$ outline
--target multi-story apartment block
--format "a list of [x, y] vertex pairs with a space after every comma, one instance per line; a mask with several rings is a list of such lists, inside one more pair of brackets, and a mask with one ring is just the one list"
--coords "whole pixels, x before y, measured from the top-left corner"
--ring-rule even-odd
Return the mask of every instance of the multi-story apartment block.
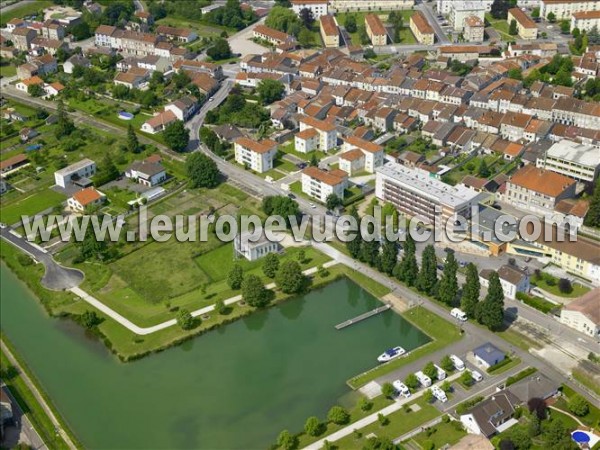
[[576, 181], [566, 176], [529, 165], [524, 167], [515, 173], [506, 184], [506, 191], [504, 195], [505, 201], [520, 209], [527, 210], [546, 215], [551, 215], [557, 203], [561, 200], [574, 197], [576, 192]]
[[410, 28], [417, 40], [419, 42], [425, 45], [433, 45], [435, 40], [435, 35], [433, 29], [427, 20], [425, 16], [421, 11], [417, 11], [411, 16], [410, 21]]
[[318, 149], [320, 140], [320, 134], [316, 129], [312, 128], [307, 128], [300, 132], [295, 135], [295, 151], [302, 153], [308, 153]]
[[438, 223], [444, 228], [449, 220], [455, 223], [459, 216], [469, 220], [471, 216], [471, 206], [477, 203], [478, 193], [474, 190], [463, 185], [451, 186], [441, 181], [431, 177], [429, 172], [418, 168], [411, 168], [395, 163], [390, 162], [376, 169], [376, 197], [383, 201], [392, 203], [398, 211], [410, 217], [418, 217], [426, 224], [434, 224], [437, 216], [442, 220]]
[[519, 37], [525, 40], [533, 40], [537, 39], [538, 29], [534, 21], [521, 9], [516, 7], [509, 9], [507, 16], [507, 21], [510, 26], [513, 20], [516, 22]]
[[577, 28], [581, 31], [589, 32], [592, 28], [597, 27], [595, 28], [600, 29], [600, 10], [595, 11], [591, 11], [577, 12], [572, 14], [571, 21], [571, 30]]
[[[437, 11], [441, 14], [448, 15], [453, 7], [453, 4], [457, 2], [457, 0], [437, 0]], [[477, 7], [483, 7], [484, 10], [489, 11], [491, 10], [491, 6], [494, 0], [472, 0], [471, 3], [477, 4]]]
[[153, 34], [119, 29], [113, 26], [101, 25], [95, 31], [95, 45], [99, 47], [108, 47], [116, 49], [123, 52], [139, 56], [157, 55], [156, 49], [156, 45], [164, 38]]
[[326, 202], [328, 197], [333, 193], [342, 200], [344, 197], [344, 192], [348, 183], [348, 175], [345, 171], [338, 169], [330, 171], [325, 171], [315, 167], [309, 166], [302, 171], [302, 192], [322, 202]]
[[86, 187], [91, 184], [89, 177], [93, 176], [96, 172], [96, 165], [94, 161], [86, 158], [57, 171], [54, 173], [56, 185], [65, 188], [72, 183], [73, 183], [82, 187]]
[[[349, 136], [345, 138], [342, 147], [342, 151], [352, 151], [356, 149], [360, 150], [364, 157], [364, 162], [362, 167], [357, 167], [355, 161], [354, 166], [354, 170], [365, 170], [370, 173], [374, 173], [376, 169], [384, 164], [385, 158], [384, 148], [380, 145], [360, 138], [356, 136]], [[341, 166], [342, 163], [340, 159], [340, 167], [344, 170]]]
[[293, 41], [295, 39], [286, 33], [280, 31], [266, 26], [259, 23], [253, 30], [253, 37], [269, 42], [274, 45], [279, 45], [289, 41]]
[[66, 32], [66, 28], [61, 24], [52, 20], [48, 20], [43, 23], [41, 30], [41, 35], [48, 39], [60, 40], [64, 39]]
[[547, 19], [549, 14], [553, 13], [555, 17], [558, 21], [565, 19], [570, 20], [573, 13], [588, 11], [596, 11], [600, 10], [600, 3], [596, 0], [541, 0], [540, 5], [540, 16]]
[[241, 137], [235, 140], [235, 161], [240, 164], [247, 166], [252, 170], [259, 173], [265, 172], [273, 168], [273, 164], [277, 151], [278, 144], [274, 141], [270, 140], [255, 141], [245, 137]]
[[329, 4], [331, 8], [339, 12], [354, 11], [373, 11], [377, 10], [386, 11], [397, 10], [412, 9], [415, 4], [415, 0], [330, 0]]
[[559, 142], [555, 143], [541, 156], [537, 158], [536, 164], [537, 168], [546, 169], [564, 175], [582, 182], [594, 182], [600, 173], [600, 151], [596, 148], [590, 145], [581, 144], [567, 140], [562, 140]]
[[484, 22], [481, 18], [475, 15], [472, 15], [465, 18], [464, 22], [463, 31], [463, 37], [466, 42], [484, 42], [484, 28], [485, 30]]
[[452, 2], [450, 5], [449, 16], [449, 20], [455, 31], [462, 31], [465, 23], [465, 19], [471, 16], [477, 17], [483, 21], [485, 16], [486, 8], [481, 1], [468, 1], [458, 0]]
[[328, 14], [328, 0], [291, 0], [293, 10], [296, 14], [300, 14], [300, 10], [307, 9], [311, 10], [314, 18], [318, 19], [322, 16]]
[[337, 146], [337, 128], [331, 123], [319, 120], [312, 117], [307, 116], [302, 118], [299, 120], [300, 126], [300, 131], [302, 132], [310, 128], [315, 129], [319, 135], [319, 140], [317, 149], [326, 152]]
[[387, 31], [378, 15], [373, 14], [369, 14], [365, 16], [365, 20], [366, 32], [370, 39], [373, 46], [382, 46], [387, 44]]
[[339, 34], [339, 29], [335, 17], [330, 15], [324, 15], [320, 17], [320, 31], [323, 42], [326, 47], [331, 48], [335, 48], [339, 47], [340, 43]]

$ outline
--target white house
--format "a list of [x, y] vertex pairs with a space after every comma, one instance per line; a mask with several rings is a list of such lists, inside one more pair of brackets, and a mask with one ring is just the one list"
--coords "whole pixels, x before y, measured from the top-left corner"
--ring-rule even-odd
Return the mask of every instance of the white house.
[[365, 165], [365, 155], [360, 149], [356, 148], [355, 149], [342, 153], [339, 157], [339, 168], [347, 173], [350, 177], [363, 170]]
[[66, 60], [63, 65], [63, 70], [65, 73], [72, 74], [73, 70], [76, 66], [80, 66], [88, 69], [91, 65], [90, 60], [78, 54], [75, 54]]
[[250, 261], [254, 261], [270, 253], [279, 253], [282, 249], [281, 245], [277, 242], [269, 241], [264, 234], [264, 233], [259, 236], [257, 240], [250, 240], [251, 233], [243, 233], [236, 236], [234, 243], [234, 247], [236, 254], [243, 256]]
[[300, 128], [300, 133], [310, 128], [315, 129], [319, 134], [319, 140], [317, 149], [326, 152], [337, 146], [337, 128], [331, 123], [319, 120], [309, 116], [305, 116], [299, 120]]
[[177, 119], [185, 122], [197, 111], [198, 107], [196, 100], [188, 96], [186, 96], [174, 101], [170, 103], [165, 106], [165, 111], [171, 111], [175, 115]]
[[306, 128], [305, 130], [300, 132], [295, 135], [294, 144], [295, 142], [295, 151], [303, 153], [307, 153], [311, 152], [315, 150], [319, 147], [319, 133], [316, 129], [312, 128]]
[[600, 337], [600, 288], [595, 288], [576, 300], [569, 303], [561, 309], [560, 322], [596, 339]]
[[308, 9], [312, 11], [313, 16], [316, 21], [322, 16], [328, 14], [328, 0], [291, 0], [293, 10], [298, 16], [301, 10]]
[[167, 179], [166, 171], [160, 162], [156, 162], [152, 160], [146, 160], [133, 162], [125, 172], [126, 177], [146, 186], [152, 187], [162, 183]]
[[[529, 275], [525, 272], [515, 267], [504, 265], [498, 270], [498, 273], [505, 297], [515, 300], [517, 292], [529, 293], [530, 285]], [[489, 287], [489, 277], [493, 270], [485, 269], [481, 271], [479, 276], [481, 285], [485, 287]]]
[[277, 153], [278, 144], [274, 141], [270, 140], [255, 141], [245, 137], [241, 137], [235, 140], [235, 161], [240, 164], [247, 166], [252, 170], [259, 173], [265, 172], [273, 168], [273, 163]]
[[344, 199], [344, 192], [348, 183], [348, 174], [344, 171], [339, 169], [331, 171], [325, 171], [313, 166], [309, 166], [302, 171], [302, 192], [322, 202], [326, 201], [328, 196], [335, 193], [340, 199]]
[[342, 146], [342, 151], [350, 151], [354, 149], [358, 149], [364, 154], [364, 166], [358, 170], [365, 170], [370, 173], [374, 173], [376, 169], [384, 164], [385, 160], [384, 148], [376, 143], [365, 140], [355, 136], [349, 136], [344, 139], [344, 143]]
[[152, 134], [155, 134], [162, 131], [170, 124], [174, 122], [178, 119], [174, 112], [170, 110], [166, 110], [159, 113], [150, 119], [143, 123], [141, 127], [141, 131]]
[[86, 158], [85, 159], [59, 170], [54, 173], [56, 185], [65, 188], [71, 183], [85, 187], [89, 186], [92, 182], [88, 179], [95, 174], [97, 169], [95, 162]]
[[86, 208], [91, 207], [95, 207], [101, 205], [105, 201], [106, 197], [103, 193], [97, 190], [93, 187], [88, 187], [77, 192], [73, 194], [73, 196], [68, 199], [67, 203], [70, 210], [74, 212], [84, 212]]
[[519, 403], [519, 399], [511, 392], [507, 390], [503, 390], [494, 393], [492, 396], [481, 402], [460, 416], [460, 420], [467, 432], [471, 434], [482, 435], [488, 438], [507, 428], [513, 423], [512, 419], [516, 409], [515, 408]]

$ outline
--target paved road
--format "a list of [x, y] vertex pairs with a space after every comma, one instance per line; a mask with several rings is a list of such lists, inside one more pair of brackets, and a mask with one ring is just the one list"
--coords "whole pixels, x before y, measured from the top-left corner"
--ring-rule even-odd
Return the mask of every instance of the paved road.
[[24, 252], [43, 264], [45, 268], [45, 272], [42, 281], [42, 285], [48, 289], [53, 290], [63, 290], [70, 289], [78, 285], [83, 281], [84, 277], [83, 273], [77, 269], [67, 268], [62, 266], [55, 262], [51, 255], [41, 248], [14, 234], [7, 228], [1, 228], [0, 233], [1, 237]]
[[432, 27], [436, 35], [438, 44], [449, 44], [450, 42], [445, 33], [441, 27], [434, 13], [430, 4], [424, 2], [418, 5], [417, 5], [416, 9], [424, 13], [429, 23]]
[[[56, 430], [64, 440], [70, 449], [75, 449], [77, 448], [63, 428], [44, 398], [38, 390], [36, 386], [25, 372], [10, 350], [3, 341], [0, 341], [0, 345], [4, 353], [7, 357], [11, 365], [12, 365], [18, 369], [22, 380], [45, 412], [53, 424]], [[37, 434], [29, 422], [28, 425], [33, 432], [37, 437], [31, 435], [32, 443], [38, 442], [38, 444], [32, 448], [46, 448], [46, 447], [41, 438]], [[37, 445], [41, 442], [41, 446]]]
[[26, 5], [32, 3], [34, 3], [38, 0], [22, 0], [6, 6], [3, 6], [0, 10], [2, 13], [6, 13], [17, 8], [19, 8]]
[[3, 382], [0, 387], [11, 400], [12, 406], [13, 420], [16, 422], [14, 427], [5, 428], [4, 435], [3, 445], [7, 446], [11, 448], [15, 447], [19, 444], [27, 444], [29, 448], [45, 450], [49, 449], [27, 416], [23, 411], [20, 405], [6, 385]]

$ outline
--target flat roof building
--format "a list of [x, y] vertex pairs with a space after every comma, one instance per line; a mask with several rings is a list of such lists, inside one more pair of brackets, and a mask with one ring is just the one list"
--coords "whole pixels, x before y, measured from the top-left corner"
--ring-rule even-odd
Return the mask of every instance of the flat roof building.
[[546, 169], [575, 179], [584, 182], [592, 182], [597, 178], [600, 171], [600, 150], [591, 145], [587, 145], [567, 140], [561, 140], [550, 147], [543, 156], [539, 157], [536, 161], [536, 167]]

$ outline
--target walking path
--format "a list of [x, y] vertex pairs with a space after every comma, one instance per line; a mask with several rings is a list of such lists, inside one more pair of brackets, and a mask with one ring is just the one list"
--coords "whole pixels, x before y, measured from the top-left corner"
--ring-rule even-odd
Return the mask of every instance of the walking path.
[[[120, 324], [132, 332], [138, 335], [148, 335], [178, 324], [175, 318], [150, 327], [140, 327], [135, 324], [97, 299], [78, 287], [71, 287], [70, 291]], [[191, 312], [192, 317], [201, 316], [210, 313], [215, 309], [215, 305], [210, 305]], [[225, 305], [232, 305], [242, 300], [242, 295], [237, 295], [224, 301]], [[317, 272], [318, 267], [312, 267], [302, 272], [306, 275], [311, 275]], [[338, 263], [334, 260], [323, 264], [323, 267], [328, 268]], [[275, 283], [271, 283], [265, 286], [268, 290], [276, 287]]]
[[[305, 447], [304, 450], [317, 450], [323, 447], [325, 441], [333, 442], [343, 438], [353, 433], [355, 429], [361, 429], [373, 423], [377, 422], [380, 414], [387, 416], [401, 409], [404, 405], [421, 397], [427, 389], [422, 389], [413, 394], [408, 398], [397, 399], [393, 404], [386, 407], [349, 425], [348, 426], [321, 439]], [[441, 386], [446, 380], [453, 381], [461, 376], [463, 372], [457, 372], [444, 380], [433, 385]]]

